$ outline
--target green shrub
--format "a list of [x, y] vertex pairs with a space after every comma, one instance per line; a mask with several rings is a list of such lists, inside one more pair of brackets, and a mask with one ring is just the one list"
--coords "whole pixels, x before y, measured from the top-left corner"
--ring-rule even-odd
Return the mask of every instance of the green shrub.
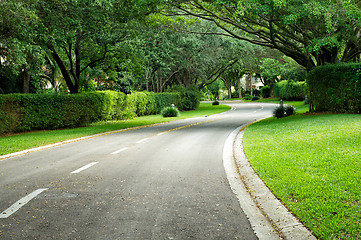
[[246, 95], [242, 98], [245, 100], [251, 100], [252, 98], [253, 97], [249, 94], [244, 94]]
[[260, 99], [260, 97], [258, 96], [253, 96], [251, 100], [254, 101], [256, 101]]
[[307, 82], [309, 86], [311, 101], [316, 111], [327, 111], [343, 113], [345, 112], [352, 113], [361, 113], [361, 64], [357, 63], [342, 63], [338, 64], [331, 64], [318, 67], [309, 72], [307, 76]]
[[253, 94], [254, 96], [258, 96], [259, 97], [261, 95], [261, 91], [257, 89], [253, 89]]
[[180, 93], [174, 92], [171, 92], [167, 93], [160, 93], [156, 94], [156, 114], [161, 113], [162, 109], [166, 107], [170, 107], [173, 103], [176, 107], [180, 108], [179, 105], [180, 105], [181, 97]]
[[162, 116], [166, 118], [167, 117], [178, 117], [180, 115], [179, 110], [175, 107], [165, 107], [161, 112]]
[[216, 105], [220, 105], [219, 101], [214, 101], [212, 104], [213, 106]]
[[118, 120], [130, 118], [137, 116], [155, 114], [159, 114], [164, 107], [168, 107], [173, 104], [178, 105], [180, 101], [180, 93], [159, 93], [161, 94], [143, 92], [139, 92], [126, 95], [123, 93], [112, 91], [101, 91], [99, 92], [91, 92], [76, 94], [16, 94], [0, 95], [0, 134], [33, 130], [52, 129], [83, 126], [99, 120]]
[[263, 98], [270, 98], [271, 96], [271, 87], [267, 85], [265, 87], [264, 85], [261, 89], [261, 94]]
[[275, 84], [274, 89], [275, 96], [282, 99], [292, 101], [298, 100], [300, 101], [305, 99], [306, 90], [306, 86], [305, 82], [300, 82], [284, 80]]
[[284, 108], [284, 111], [286, 116], [290, 116], [295, 114], [295, 109], [294, 107], [290, 105], [286, 105]]
[[274, 109], [273, 114], [273, 116], [277, 118], [281, 118], [285, 117], [285, 109], [283, 105], [280, 106]]
[[201, 95], [198, 89], [195, 87], [186, 88], [181, 86], [177, 86], [170, 89], [169, 90], [170, 92], [174, 92], [180, 94], [180, 100], [176, 106], [181, 110], [184, 111], [190, 110], [194, 110], [199, 106], [200, 102]]

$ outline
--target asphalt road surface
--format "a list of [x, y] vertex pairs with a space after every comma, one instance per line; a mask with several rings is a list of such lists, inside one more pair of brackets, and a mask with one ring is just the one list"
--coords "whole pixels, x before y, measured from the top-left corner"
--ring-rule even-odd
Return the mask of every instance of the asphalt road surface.
[[66, 144], [0, 161], [0, 239], [248, 239], [257, 239], [247, 218], [240, 207], [237, 198], [230, 189], [222, 162], [222, 153], [225, 141], [230, 133], [238, 127], [271, 115], [275, 105], [230, 103], [234, 109], [225, 113], [213, 116], [185, 120], [144, 128], [106, 135]]

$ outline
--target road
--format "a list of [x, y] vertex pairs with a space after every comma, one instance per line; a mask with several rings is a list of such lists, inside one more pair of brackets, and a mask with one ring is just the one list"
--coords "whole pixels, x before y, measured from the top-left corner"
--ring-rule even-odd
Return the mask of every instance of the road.
[[248, 239], [257, 239], [247, 218], [240, 207], [237, 198], [230, 189], [222, 162], [222, 153], [225, 141], [230, 133], [238, 127], [271, 115], [274, 105], [268, 104], [252, 104], [230, 103], [232, 110], [218, 115], [179, 121], [87, 139], [7, 159], [0, 161], [0, 239]]

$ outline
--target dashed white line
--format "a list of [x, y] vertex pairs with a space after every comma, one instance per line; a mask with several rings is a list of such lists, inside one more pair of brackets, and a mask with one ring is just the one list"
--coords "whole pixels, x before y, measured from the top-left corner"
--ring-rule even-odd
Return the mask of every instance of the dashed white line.
[[18, 210], [31, 200], [44, 191], [48, 190], [48, 188], [42, 188], [44, 189], [39, 189], [24, 197], [18, 201], [16, 202], [10, 207], [4, 211], [0, 214], [0, 218], [7, 218]]
[[92, 166], [96, 164], [98, 164], [98, 162], [93, 162], [91, 163], [86, 165], [72, 172], [71, 173], [71, 174], [75, 174], [80, 172], [91, 167]]
[[138, 144], [146, 141], [150, 139], [151, 138], [145, 138], [141, 140], [140, 140], [137, 142], [136, 143]]
[[128, 149], [128, 147], [124, 147], [126, 148], [123, 148], [112, 153], [110, 154], [114, 155], [124, 151]]

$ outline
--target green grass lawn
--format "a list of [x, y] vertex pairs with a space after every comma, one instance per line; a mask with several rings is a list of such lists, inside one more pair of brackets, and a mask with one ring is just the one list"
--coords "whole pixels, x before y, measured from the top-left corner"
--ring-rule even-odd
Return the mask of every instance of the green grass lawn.
[[270, 118], [254, 124], [247, 128], [244, 137], [244, 145], [246, 154], [255, 170], [279, 199], [320, 239], [361, 239], [361, 115], [331, 114], [321, 114], [319, 115], [297, 115], [281, 119]]
[[123, 121], [101, 122], [95, 123], [87, 127], [68, 129], [55, 130], [51, 131], [40, 131], [18, 134], [11, 136], [0, 137], [0, 155], [3, 155], [16, 152], [23, 150], [41, 146], [67, 140], [91, 135], [111, 131], [159, 123], [183, 119], [215, 114], [229, 110], [230, 106], [222, 105], [214, 106], [210, 103], [201, 103], [198, 109], [193, 111], [181, 112], [181, 116], [174, 118], [164, 118], [160, 115], [144, 116], [129, 120]]

